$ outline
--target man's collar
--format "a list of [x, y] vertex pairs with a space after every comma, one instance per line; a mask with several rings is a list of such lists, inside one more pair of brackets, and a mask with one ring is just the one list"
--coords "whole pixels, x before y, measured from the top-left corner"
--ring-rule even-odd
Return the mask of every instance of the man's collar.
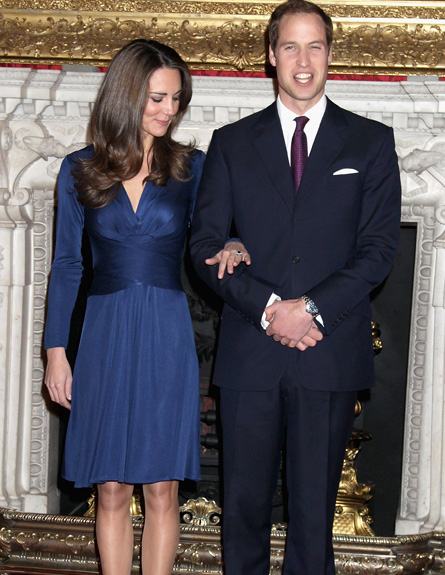
[[[312, 120], [317, 120], [318, 124], [320, 122], [326, 109], [327, 103], [327, 98], [324, 93], [320, 100], [311, 108], [304, 114], [307, 117]], [[279, 116], [282, 121], [293, 121], [298, 114], [297, 114], [285, 106], [282, 101], [278, 94], [277, 101], [277, 107]]]

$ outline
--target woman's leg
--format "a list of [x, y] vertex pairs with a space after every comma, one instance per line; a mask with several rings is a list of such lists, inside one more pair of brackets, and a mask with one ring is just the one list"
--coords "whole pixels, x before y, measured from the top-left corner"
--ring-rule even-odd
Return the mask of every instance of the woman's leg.
[[133, 534], [132, 521], [130, 513], [130, 503], [134, 485], [114, 482], [107, 482], [97, 486], [98, 492], [98, 497], [96, 515], [96, 536], [103, 575], [130, 575], [132, 563], [133, 549]]
[[143, 486], [145, 505], [145, 519], [142, 543], [142, 553], [141, 558], [143, 575], [171, 575], [172, 569], [177, 551], [179, 539], [179, 514], [178, 491], [178, 481], [164, 481]]

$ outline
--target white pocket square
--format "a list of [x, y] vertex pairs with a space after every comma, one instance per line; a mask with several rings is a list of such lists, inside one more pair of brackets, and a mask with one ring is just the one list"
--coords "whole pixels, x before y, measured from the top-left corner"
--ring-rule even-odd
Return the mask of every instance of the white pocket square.
[[338, 175], [346, 175], [351, 174], [358, 173], [358, 170], [351, 168], [344, 168], [339, 170], [338, 170], [332, 174], [335, 176]]

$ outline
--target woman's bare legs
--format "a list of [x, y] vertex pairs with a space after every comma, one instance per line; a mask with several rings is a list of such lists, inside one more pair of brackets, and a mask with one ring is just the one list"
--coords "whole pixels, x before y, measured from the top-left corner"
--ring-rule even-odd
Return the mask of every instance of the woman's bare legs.
[[130, 503], [134, 485], [114, 482], [107, 482], [97, 486], [98, 496], [96, 516], [96, 536], [103, 575], [130, 575], [133, 555], [133, 534], [132, 521], [130, 513]]
[[142, 552], [141, 559], [143, 575], [171, 575], [179, 540], [179, 514], [178, 491], [178, 481], [165, 481], [143, 485], [145, 505], [145, 518], [142, 542]]

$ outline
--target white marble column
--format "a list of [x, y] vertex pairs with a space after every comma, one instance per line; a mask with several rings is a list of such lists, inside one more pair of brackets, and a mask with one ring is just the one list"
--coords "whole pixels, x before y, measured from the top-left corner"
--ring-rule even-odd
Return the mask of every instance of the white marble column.
[[1, 455], [0, 505], [26, 511], [57, 512], [59, 508], [57, 485], [58, 461], [58, 418], [43, 389], [43, 363], [42, 342], [45, 314], [47, 284], [52, 252], [55, 182], [61, 159], [66, 153], [85, 142], [85, 135], [90, 113], [90, 102], [94, 100], [100, 78], [87, 75], [87, 84], [81, 87], [81, 80], [72, 77], [78, 96], [69, 98], [63, 90], [57, 91], [58, 84], [64, 75], [57, 71], [40, 72], [23, 69], [0, 69], [1, 96], [0, 101], [0, 351], [0, 442]]

